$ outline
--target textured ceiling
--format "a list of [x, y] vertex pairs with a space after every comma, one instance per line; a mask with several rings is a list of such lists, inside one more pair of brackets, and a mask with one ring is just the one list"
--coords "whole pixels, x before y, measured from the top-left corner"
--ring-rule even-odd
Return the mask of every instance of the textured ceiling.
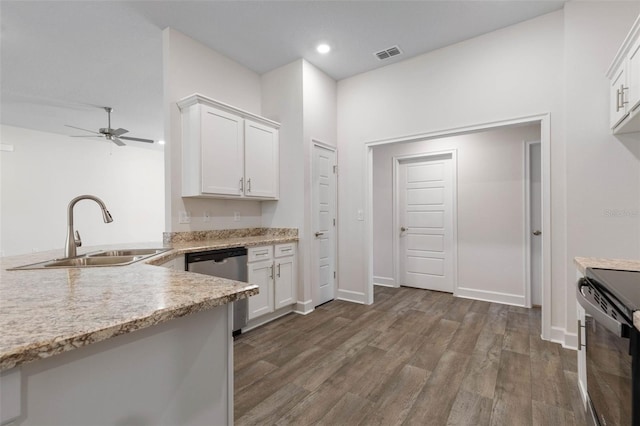
[[[0, 2], [1, 44], [1, 99], [0, 121], [5, 124], [62, 134], [79, 134], [63, 124], [90, 129], [106, 127], [106, 114], [97, 107], [113, 106], [112, 127], [127, 127], [130, 136], [162, 139], [162, 30], [170, 26], [211, 47], [258, 73], [263, 73], [303, 57], [337, 80], [393, 63], [562, 8], [564, 1], [262, 1], [83, 1], [5, 1]], [[398, 44], [404, 53], [381, 63], [372, 53]], [[315, 45], [324, 40], [334, 48], [329, 55], [323, 56], [315, 52]]]

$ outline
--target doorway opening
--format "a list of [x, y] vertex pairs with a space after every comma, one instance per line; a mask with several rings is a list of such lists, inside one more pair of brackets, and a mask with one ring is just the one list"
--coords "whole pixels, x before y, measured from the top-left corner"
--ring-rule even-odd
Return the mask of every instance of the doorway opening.
[[[457, 257], [457, 283], [452, 293], [457, 296], [526, 307], [530, 307], [533, 299], [532, 284], [537, 279], [529, 274], [536, 260], [530, 258], [534, 251], [528, 244], [536, 242], [528, 237], [532, 231], [543, 231], [538, 239], [541, 254], [537, 260], [539, 264], [540, 302], [542, 309], [542, 338], [551, 339], [550, 314], [551, 275], [550, 266], [550, 148], [550, 121], [548, 114], [404, 137], [369, 142], [365, 145], [367, 196], [365, 218], [367, 222], [365, 248], [368, 280], [364, 299], [373, 304], [373, 285], [400, 286], [398, 262], [400, 255], [386, 263], [394, 265], [385, 274], [374, 273], [374, 265], [379, 269], [380, 252], [391, 244], [378, 244], [377, 230], [385, 229], [391, 242], [402, 226], [397, 220], [398, 214], [385, 218], [379, 207], [380, 180], [390, 178], [380, 176], [374, 151], [389, 150], [419, 142], [429, 144], [428, 148], [410, 153], [416, 156], [447, 150], [439, 142], [444, 139], [493, 132], [504, 132], [516, 134], [524, 128], [530, 128], [518, 141], [505, 148], [509, 159], [504, 161], [493, 149], [478, 149], [471, 155], [457, 150], [458, 181], [457, 212], [462, 217], [456, 218], [458, 236]], [[539, 140], [539, 179], [538, 183], [540, 224], [531, 224], [531, 177], [530, 148], [535, 147], [527, 141]], [[470, 179], [468, 171], [483, 168], [484, 177]], [[492, 275], [501, 277], [483, 287], [482, 281], [489, 282]], [[381, 222], [385, 220], [395, 224], [385, 228]], [[399, 253], [401, 236], [397, 236], [399, 243], [393, 248]], [[407, 151], [400, 151], [395, 157], [407, 156]], [[505, 167], [495, 167], [496, 161], [505, 163]]]

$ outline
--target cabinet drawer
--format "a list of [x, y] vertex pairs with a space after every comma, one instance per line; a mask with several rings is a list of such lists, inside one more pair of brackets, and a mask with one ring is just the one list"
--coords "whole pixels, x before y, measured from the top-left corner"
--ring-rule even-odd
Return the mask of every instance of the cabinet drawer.
[[294, 255], [296, 251], [296, 247], [295, 243], [287, 243], [283, 244], [275, 245], [275, 250], [274, 257], [276, 258]]
[[265, 260], [269, 260], [273, 258], [273, 246], [261, 246], [259, 247], [252, 247], [248, 249], [248, 262], [252, 262]]

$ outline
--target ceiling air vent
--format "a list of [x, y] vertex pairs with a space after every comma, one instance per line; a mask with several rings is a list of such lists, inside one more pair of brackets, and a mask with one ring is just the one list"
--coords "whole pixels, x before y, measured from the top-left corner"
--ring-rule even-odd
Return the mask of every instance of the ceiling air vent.
[[391, 47], [384, 50], [379, 51], [373, 54], [380, 60], [384, 60], [394, 56], [396, 56], [402, 53], [402, 52], [398, 46], [397, 45]]

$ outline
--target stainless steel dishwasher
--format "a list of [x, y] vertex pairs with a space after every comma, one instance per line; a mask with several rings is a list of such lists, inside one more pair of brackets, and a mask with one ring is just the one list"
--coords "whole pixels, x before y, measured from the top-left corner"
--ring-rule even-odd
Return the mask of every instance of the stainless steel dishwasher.
[[[247, 282], [247, 249], [243, 247], [233, 248], [191, 253], [186, 254], [185, 261], [186, 270], [192, 272], [213, 276], [235, 280], [236, 281]], [[237, 335], [241, 333], [241, 329], [246, 326], [248, 315], [248, 299], [244, 298], [233, 303], [233, 336]]]

